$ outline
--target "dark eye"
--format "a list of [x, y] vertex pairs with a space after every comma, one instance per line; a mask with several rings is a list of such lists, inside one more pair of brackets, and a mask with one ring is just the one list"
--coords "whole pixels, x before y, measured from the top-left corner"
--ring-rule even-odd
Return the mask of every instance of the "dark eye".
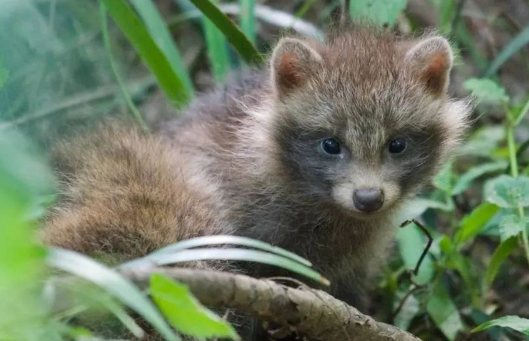
[[389, 142], [389, 152], [395, 154], [403, 152], [406, 148], [406, 141], [403, 139], [398, 138], [400, 139], [395, 139]]
[[339, 143], [334, 139], [332, 138], [328, 138], [330, 139], [326, 139], [321, 142], [322, 148], [326, 153], [331, 154], [333, 155], [338, 154], [341, 152], [341, 148]]

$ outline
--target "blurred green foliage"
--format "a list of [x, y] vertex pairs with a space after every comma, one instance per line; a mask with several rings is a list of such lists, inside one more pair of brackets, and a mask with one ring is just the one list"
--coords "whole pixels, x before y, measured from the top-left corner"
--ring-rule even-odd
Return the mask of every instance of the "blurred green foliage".
[[[231, 69], [241, 63], [262, 63], [268, 41], [260, 35], [257, 1], [240, 0], [239, 27], [222, 12], [222, 4], [214, 1], [173, 1], [183, 14], [174, 20], [154, 1], [103, 0], [99, 1], [5, 0], [0, 6], [0, 340], [56, 340], [79, 339], [97, 332], [75, 327], [73, 321], [88, 310], [102, 310], [115, 316], [123, 327], [139, 338], [144, 332], [127, 313], [129, 308], [142, 316], [169, 340], [179, 339], [162, 316], [178, 331], [205, 338], [214, 336], [237, 338], [232, 328], [197, 302], [185, 287], [160, 276], [153, 277], [150, 289], [157, 307], [151, 303], [145, 294], [116, 271], [86, 257], [63, 250], [45, 250], [37, 244], [38, 223], [54, 196], [54, 179], [40, 155], [46, 145], [28, 143], [28, 138], [40, 142], [69, 127], [94, 121], [115, 111], [136, 112], [136, 120], [147, 120], [136, 107], [160, 86], [171, 106], [178, 108], [186, 105], [200, 87], [196, 74], [197, 60], [206, 50], [211, 78], [220, 85]], [[475, 98], [480, 118], [459, 156], [440, 173], [433, 183], [434, 188], [412, 204], [412, 208], [432, 236], [433, 244], [417, 275], [410, 274], [421, 254], [427, 239], [417, 225], [400, 229], [397, 238], [399, 253], [387, 268], [380, 287], [387, 309], [378, 316], [420, 335], [426, 340], [446, 339], [455, 340], [460, 333], [484, 331], [495, 340], [529, 334], [528, 320], [517, 316], [504, 316], [487, 296], [505, 273], [505, 263], [526, 271], [529, 261], [528, 220], [529, 193], [528, 130], [529, 92], [522, 100], [500, 85], [497, 73], [507, 61], [521, 53], [529, 41], [529, 27], [521, 27], [492, 61], [478, 49], [468, 26], [462, 18], [463, 0], [431, 0], [440, 31], [450, 36], [453, 42], [487, 78], [468, 78], [463, 87]], [[407, 0], [351, 0], [346, 11], [353, 19], [366, 19], [391, 27], [403, 22], [417, 30], [417, 25], [404, 11]], [[306, 261], [266, 245], [240, 240], [238, 245], [262, 250], [218, 249], [219, 258], [258, 259], [325, 281]], [[74, 292], [80, 282], [63, 283], [47, 272], [51, 267], [72, 273], [91, 283], [90, 288], [60, 309], [52, 289], [60, 285]], [[323, 2], [318, 24], [328, 20], [333, 12], [347, 4], [344, 0], [296, 2], [295, 16], [304, 17], [318, 2]], [[200, 258], [198, 250], [188, 250], [193, 242], [171, 247], [181, 257]], [[484, 260], [474, 254], [475, 244], [489, 248]], [[199, 242], [201, 246], [212, 246], [229, 242], [220, 239]], [[160, 258], [164, 253], [155, 253], [131, 265]], [[201, 12], [198, 25], [193, 20], [193, 12]], [[430, 321], [433, 327], [424, 331], [423, 321]], [[199, 47], [192, 59], [187, 51]], [[466, 65], [457, 65], [467, 77]], [[490, 111], [499, 112], [499, 117], [491, 117]], [[27, 133], [24, 138], [15, 129]]]

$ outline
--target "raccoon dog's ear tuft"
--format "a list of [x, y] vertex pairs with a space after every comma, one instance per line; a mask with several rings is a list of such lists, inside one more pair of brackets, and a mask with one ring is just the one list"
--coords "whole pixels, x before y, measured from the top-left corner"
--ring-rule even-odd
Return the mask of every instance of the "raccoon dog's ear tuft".
[[301, 88], [307, 81], [314, 69], [322, 65], [322, 56], [316, 49], [303, 40], [291, 38], [283, 38], [274, 49], [271, 60], [271, 65], [272, 79], [277, 95], [281, 98], [290, 94], [297, 89]]
[[453, 62], [453, 51], [448, 41], [442, 37], [437, 36], [424, 39], [420, 41], [409, 49], [406, 54], [406, 60], [411, 64], [415, 74], [418, 78], [425, 86], [429, 92], [436, 97], [440, 97], [445, 94], [449, 83], [449, 75]]

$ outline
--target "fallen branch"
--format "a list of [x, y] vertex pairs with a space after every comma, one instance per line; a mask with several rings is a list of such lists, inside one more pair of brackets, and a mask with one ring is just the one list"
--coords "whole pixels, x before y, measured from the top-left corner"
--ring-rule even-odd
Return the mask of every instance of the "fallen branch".
[[391, 325], [375, 321], [370, 317], [361, 313], [356, 309], [322, 291], [310, 289], [293, 289], [269, 280], [259, 280], [247, 276], [215, 271], [178, 268], [166, 268], [146, 267], [144, 268], [130, 268], [122, 270], [123, 274], [143, 287], [147, 287], [152, 274], [159, 273], [186, 284], [197, 298], [205, 305], [215, 308], [225, 308], [234, 309], [258, 317], [263, 320], [273, 322], [296, 331], [312, 340], [333, 341], [350, 341], [354, 340], [371, 341], [421, 341], [420, 339]]

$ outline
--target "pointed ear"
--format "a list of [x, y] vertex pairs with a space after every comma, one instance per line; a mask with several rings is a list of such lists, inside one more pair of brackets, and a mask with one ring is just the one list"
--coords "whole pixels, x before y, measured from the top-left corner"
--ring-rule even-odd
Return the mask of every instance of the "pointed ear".
[[311, 71], [322, 63], [322, 57], [315, 49], [305, 42], [301, 40], [292, 38], [283, 38], [274, 49], [271, 60], [271, 65], [272, 81], [276, 89], [276, 93], [281, 97], [287, 95], [294, 90], [304, 85], [307, 81]]
[[453, 59], [453, 52], [447, 40], [441, 37], [431, 37], [423, 40], [414, 45], [407, 51], [406, 56], [407, 61], [412, 64], [412, 67], [415, 71], [418, 78], [434, 96], [439, 97], [443, 96], [446, 92], [449, 81], [449, 74], [452, 67]]

